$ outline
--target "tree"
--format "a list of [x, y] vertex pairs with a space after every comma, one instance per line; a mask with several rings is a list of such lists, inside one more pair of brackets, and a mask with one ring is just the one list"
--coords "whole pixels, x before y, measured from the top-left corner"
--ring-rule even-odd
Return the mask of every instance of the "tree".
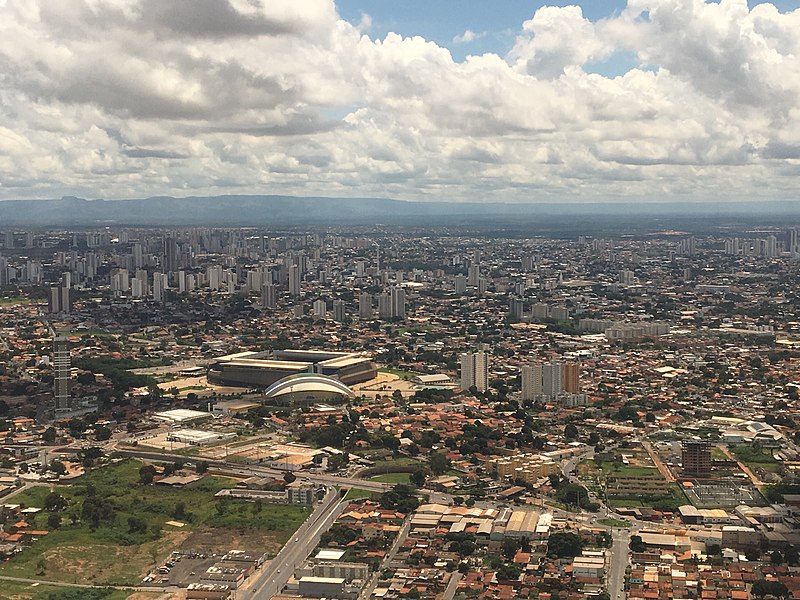
[[442, 453], [435, 452], [430, 455], [429, 461], [432, 472], [437, 475], [441, 475], [445, 473], [450, 467], [450, 460]]
[[790, 597], [789, 591], [786, 585], [780, 581], [760, 579], [754, 582], [752, 586], [752, 593], [755, 597], [762, 598], [769, 595], [778, 598], [786, 598]]
[[141, 517], [132, 516], [127, 519], [128, 525], [128, 532], [132, 534], [139, 533], [145, 533], [147, 530], [147, 522]]
[[57, 435], [56, 429], [52, 427], [48, 427], [44, 432], [42, 436], [43, 441], [48, 444], [52, 444], [55, 442]]
[[425, 484], [426, 476], [425, 472], [421, 469], [416, 469], [411, 473], [409, 477], [410, 483], [417, 487], [421, 487]]
[[66, 474], [67, 469], [64, 463], [58, 460], [53, 460], [49, 466], [49, 470], [56, 474], [60, 476]]
[[48, 516], [47, 521], [47, 525], [49, 529], [57, 529], [61, 524], [61, 516], [55, 513], [53, 513]]
[[52, 512], [57, 512], [66, 509], [68, 504], [66, 499], [58, 493], [54, 492], [50, 492], [45, 498], [44, 502], [44, 506], [45, 510]]
[[642, 539], [640, 535], [633, 535], [630, 540], [629, 547], [632, 552], [639, 553], [646, 551], [646, 546]]
[[560, 558], [578, 556], [582, 551], [584, 543], [583, 539], [577, 534], [569, 532], [558, 532], [550, 535], [547, 548], [548, 554]]
[[579, 436], [579, 432], [577, 427], [572, 423], [568, 423], [565, 428], [564, 435], [567, 440], [574, 440]]
[[112, 435], [112, 430], [104, 425], [97, 425], [94, 429], [95, 439], [98, 441], [105, 441], [110, 439]]
[[205, 474], [208, 470], [209, 465], [207, 461], [198, 461], [195, 465], [195, 469], [197, 474]]
[[502, 552], [506, 559], [511, 560], [513, 559], [519, 549], [519, 544], [516, 539], [506, 537], [503, 542], [503, 548]]
[[152, 483], [154, 479], [156, 474], [156, 468], [152, 465], [143, 465], [139, 470], [139, 483], [143, 485], [147, 485]]

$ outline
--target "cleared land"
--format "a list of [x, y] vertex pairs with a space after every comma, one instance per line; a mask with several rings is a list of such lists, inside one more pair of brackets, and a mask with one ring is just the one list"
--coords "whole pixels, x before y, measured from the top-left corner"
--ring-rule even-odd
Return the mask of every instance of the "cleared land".
[[[143, 464], [133, 460], [125, 460], [90, 472], [72, 486], [54, 488], [67, 501], [67, 508], [59, 512], [63, 524], [0, 567], [2, 575], [98, 585], [136, 584], [149, 569], [173, 549], [200, 542], [200, 538], [192, 541], [192, 536], [206, 535], [210, 545], [220, 550], [237, 547], [236, 538], [246, 539], [248, 549], [254, 551], [272, 551], [287, 540], [309, 513], [304, 507], [250, 503], [229, 499], [221, 500], [213, 497], [217, 491], [234, 486], [233, 480], [210, 476], [182, 488], [139, 484], [139, 469]], [[16, 503], [43, 508], [49, 488], [31, 488], [14, 499]], [[37, 529], [46, 529], [49, 512], [43, 511], [36, 516], [32, 525]], [[172, 519], [185, 522], [186, 526], [177, 531], [164, 524]], [[91, 522], [93, 509], [102, 515], [94, 528]]]

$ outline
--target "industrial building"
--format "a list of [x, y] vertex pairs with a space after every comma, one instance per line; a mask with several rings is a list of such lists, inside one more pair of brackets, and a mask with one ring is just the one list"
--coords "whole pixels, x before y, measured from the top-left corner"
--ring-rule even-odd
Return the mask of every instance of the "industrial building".
[[352, 353], [305, 350], [280, 350], [272, 352], [243, 352], [218, 358], [209, 367], [207, 375], [209, 383], [230, 386], [265, 388], [288, 376], [303, 373], [311, 373], [328, 376], [348, 385], [369, 381], [377, 376], [377, 367], [371, 358]]

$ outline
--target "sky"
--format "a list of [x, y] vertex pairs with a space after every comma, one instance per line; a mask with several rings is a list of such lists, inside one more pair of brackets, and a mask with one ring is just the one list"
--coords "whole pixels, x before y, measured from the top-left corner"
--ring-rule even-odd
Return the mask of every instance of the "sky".
[[0, 0], [0, 199], [49, 198], [72, 195], [88, 198], [127, 198], [160, 195], [272, 194], [399, 198], [410, 200], [540, 202], [766, 200], [797, 201], [800, 196], [800, 0], [763, 2], [740, 0], [593, 0], [580, 2], [424, 0]]

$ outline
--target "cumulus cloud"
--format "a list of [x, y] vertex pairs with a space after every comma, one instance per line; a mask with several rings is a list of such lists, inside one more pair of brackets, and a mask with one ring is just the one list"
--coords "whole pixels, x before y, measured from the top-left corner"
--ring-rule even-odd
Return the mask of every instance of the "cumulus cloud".
[[454, 36], [453, 40], [452, 40], [454, 44], [464, 44], [469, 43], [486, 36], [486, 32], [477, 33], [469, 29], [467, 29], [461, 34]]
[[[625, 10], [598, 21], [588, 20], [577, 6], [541, 8], [523, 23], [507, 56], [486, 54], [455, 61], [448, 50], [420, 37], [369, 38], [369, 16], [355, 26], [341, 19], [332, 0], [60, 0], [5, 0], [0, 31], [0, 197], [50, 197], [67, 194], [112, 198], [162, 194], [277, 193], [507, 201], [688, 198], [796, 198], [800, 153], [800, 10], [784, 14], [768, 3], [749, 9], [746, 0], [629, 0]], [[638, 64], [608, 76], [593, 71], [622, 53]], [[468, 43], [485, 34], [467, 30], [452, 43]]]

